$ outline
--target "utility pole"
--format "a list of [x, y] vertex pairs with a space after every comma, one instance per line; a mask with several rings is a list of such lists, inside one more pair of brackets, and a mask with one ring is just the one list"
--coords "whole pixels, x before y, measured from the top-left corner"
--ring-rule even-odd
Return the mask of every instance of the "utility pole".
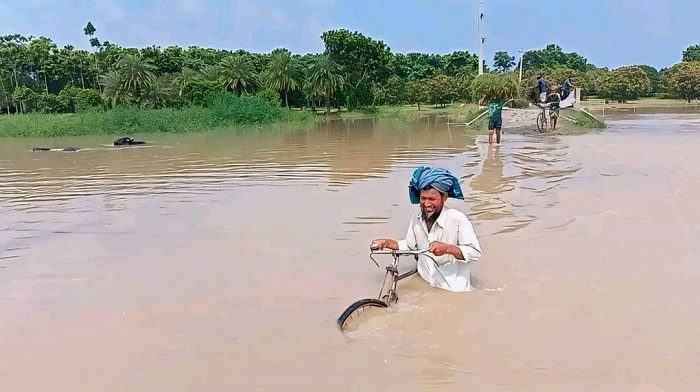
[[522, 49], [518, 52], [520, 53], [519, 70], [519, 81], [522, 82], [522, 77], [523, 63], [524, 49]]
[[479, 14], [478, 25], [479, 47], [479, 75], [483, 75], [483, 46], [485, 38], [483, 36], [483, 0], [479, 0]]

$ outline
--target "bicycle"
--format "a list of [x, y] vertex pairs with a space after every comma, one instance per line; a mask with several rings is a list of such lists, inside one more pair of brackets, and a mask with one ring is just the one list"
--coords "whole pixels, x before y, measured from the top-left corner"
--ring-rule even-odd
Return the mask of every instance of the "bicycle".
[[[391, 264], [385, 267], [386, 272], [384, 281], [380, 290], [377, 298], [372, 298], [360, 299], [349, 306], [341, 315], [337, 320], [337, 325], [342, 332], [346, 326], [349, 319], [358, 315], [363, 312], [365, 308], [369, 308], [373, 307], [387, 309], [398, 302], [398, 296], [396, 290], [398, 282], [417, 273], [417, 267], [411, 270], [399, 275], [398, 266], [400, 257], [405, 256], [414, 256], [417, 264], [419, 256], [423, 255], [431, 259], [436, 267], [436, 271], [445, 279], [439, 271], [437, 261], [432, 256], [428, 254], [428, 249], [422, 250], [406, 250], [402, 251], [396, 250], [383, 250], [371, 249], [370, 258], [378, 268], [379, 266], [373, 255], [378, 254], [383, 254], [392, 255], [394, 260]], [[384, 288], [389, 280], [391, 281], [388, 291], [384, 294]]]
[[[558, 116], [558, 107], [552, 107], [552, 103], [539, 103], [538, 101], [537, 105], [541, 110], [537, 117], [537, 128], [538, 132], [542, 133], [547, 131], [550, 126], [550, 121], [553, 117]], [[553, 128], [553, 123], [551, 123], [551, 124]], [[549, 115], [546, 113], [549, 112]]]

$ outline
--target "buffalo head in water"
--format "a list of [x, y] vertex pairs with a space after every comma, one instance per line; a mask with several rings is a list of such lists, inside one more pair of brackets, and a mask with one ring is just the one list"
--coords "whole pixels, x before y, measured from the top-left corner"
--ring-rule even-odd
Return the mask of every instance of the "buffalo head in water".
[[141, 141], [137, 141], [129, 137], [124, 137], [114, 141], [113, 143], [115, 146], [120, 145], [136, 145], [145, 144], [145, 142]]

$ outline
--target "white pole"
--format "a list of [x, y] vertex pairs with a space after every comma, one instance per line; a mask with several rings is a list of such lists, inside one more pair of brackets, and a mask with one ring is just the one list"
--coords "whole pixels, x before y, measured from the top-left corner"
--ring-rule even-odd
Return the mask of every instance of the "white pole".
[[518, 52], [520, 52], [520, 56], [519, 73], [519, 81], [522, 82], [522, 78], [523, 62], [524, 50], [522, 49]]
[[483, 0], [479, 0], [479, 14], [478, 25], [479, 47], [479, 75], [483, 75], [483, 45], [484, 41], [483, 32]]

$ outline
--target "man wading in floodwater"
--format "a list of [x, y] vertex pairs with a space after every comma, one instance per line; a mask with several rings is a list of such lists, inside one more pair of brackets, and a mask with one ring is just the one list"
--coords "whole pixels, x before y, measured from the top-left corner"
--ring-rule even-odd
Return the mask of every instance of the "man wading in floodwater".
[[463, 212], [444, 206], [448, 197], [464, 199], [459, 182], [449, 171], [439, 168], [420, 167], [415, 170], [409, 186], [409, 196], [412, 204], [420, 204], [420, 210], [412, 216], [405, 239], [399, 241], [392, 239], [377, 239], [371, 244], [371, 249], [414, 250], [430, 249], [440, 267], [436, 272], [434, 263], [428, 257], [419, 257], [417, 266], [420, 276], [434, 287], [459, 292], [471, 291], [470, 275], [472, 262], [478, 260], [481, 255], [481, 248], [471, 223]]

